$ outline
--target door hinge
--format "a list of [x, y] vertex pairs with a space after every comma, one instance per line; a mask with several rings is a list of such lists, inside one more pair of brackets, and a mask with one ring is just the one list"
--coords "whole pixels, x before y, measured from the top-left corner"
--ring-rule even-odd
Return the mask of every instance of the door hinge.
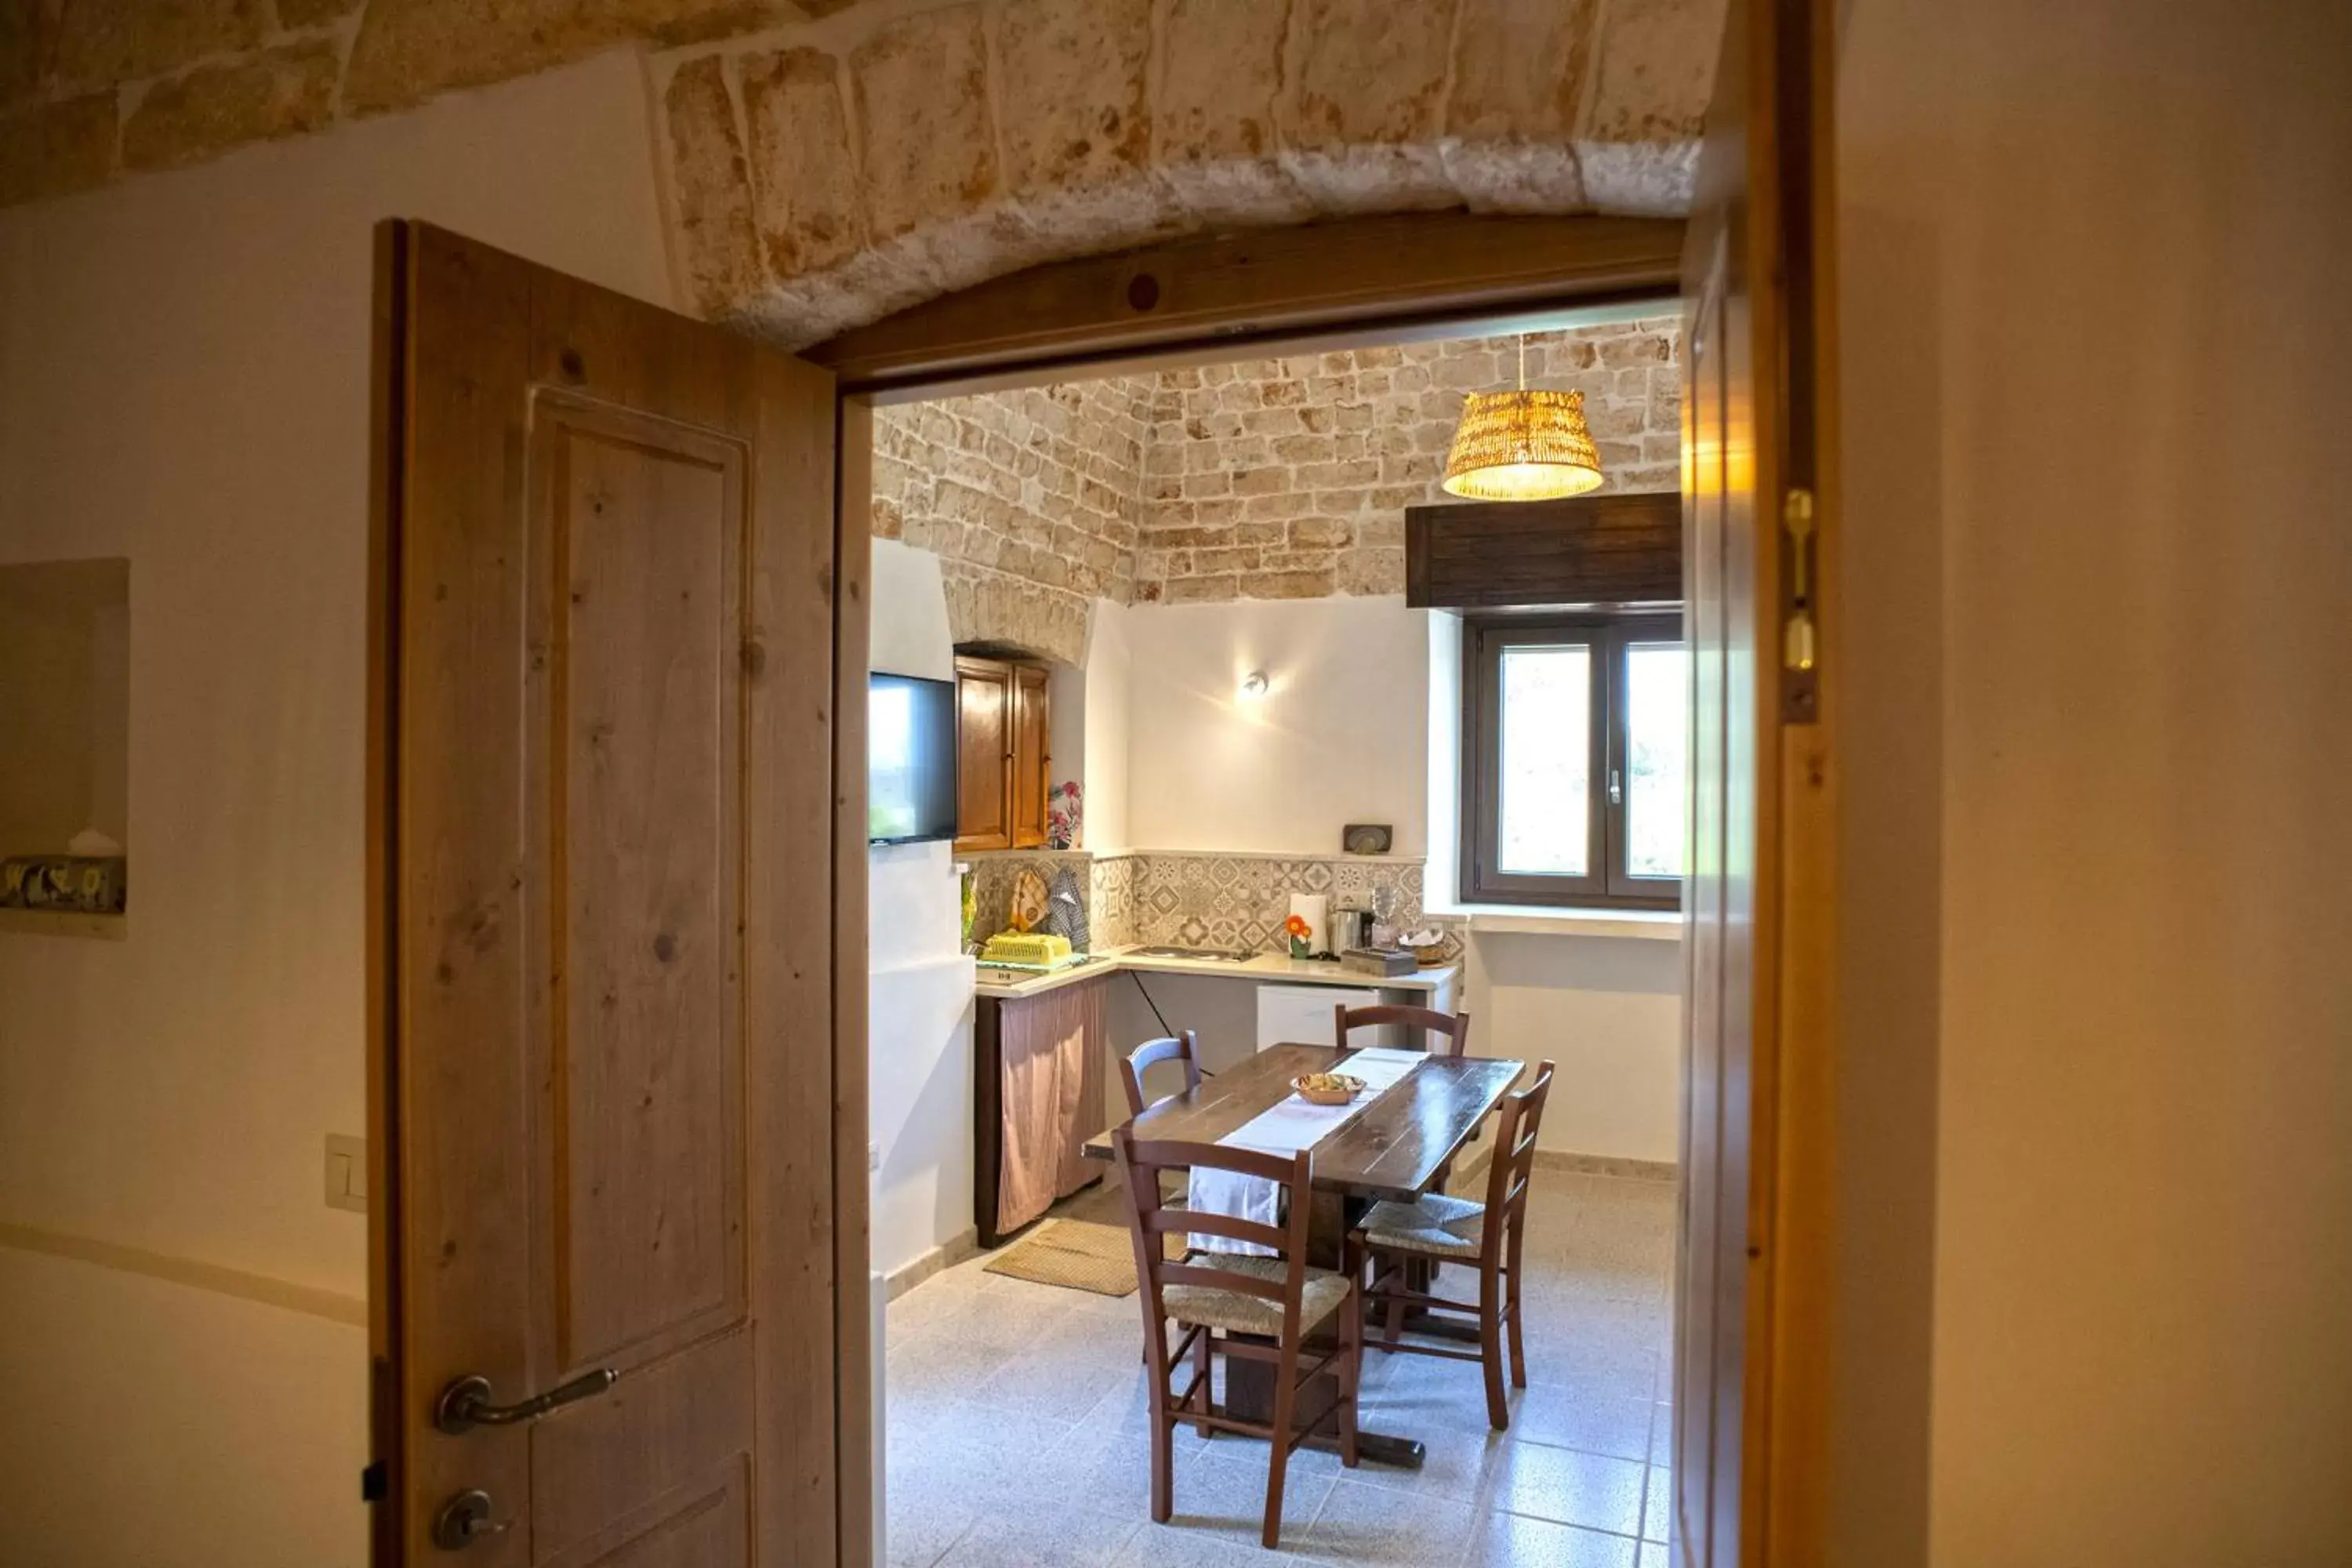
[[1782, 637], [1782, 721], [1786, 723], [1811, 723], [1819, 712], [1815, 497], [1810, 489], [1791, 488], [1783, 498], [1782, 522], [1787, 549]]
[[362, 1472], [361, 1482], [362, 1501], [371, 1504], [384, 1500], [388, 1494], [388, 1469], [383, 1460], [376, 1460], [366, 1466]]

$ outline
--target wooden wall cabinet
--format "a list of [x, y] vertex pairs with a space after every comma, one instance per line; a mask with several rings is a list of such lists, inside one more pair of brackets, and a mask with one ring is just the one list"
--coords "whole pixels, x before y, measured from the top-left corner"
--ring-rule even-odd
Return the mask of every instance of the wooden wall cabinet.
[[1041, 664], [960, 654], [956, 661], [958, 693], [958, 851], [1033, 847], [1045, 844], [1050, 773], [1048, 669]]

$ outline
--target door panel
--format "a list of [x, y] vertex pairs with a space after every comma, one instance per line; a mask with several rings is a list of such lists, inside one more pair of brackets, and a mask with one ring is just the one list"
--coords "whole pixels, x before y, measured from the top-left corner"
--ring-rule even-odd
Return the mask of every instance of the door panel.
[[746, 1456], [737, 1455], [707, 1477], [679, 1486], [627, 1516], [576, 1549], [549, 1560], [548, 1568], [697, 1568], [751, 1560], [751, 1495]]
[[542, 958], [558, 1001], [548, 1021], [554, 1156], [548, 1298], [556, 1304], [555, 1380], [603, 1364], [627, 1369], [685, 1340], [741, 1320], [744, 1310], [741, 851], [743, 548], [748, 521], [742, 445], [639, 415], [604, 412], [543, 391], [536, 413], [534, 472], [546, 476], [548, 555], [530, 589], [546, 667], [533, 687], [545, 719], [531, 729], [547, 749], [548, 808], [560, 834], [543, 881], [554, 904]]
[[1045, 843], [1049, 767], [1048, 670], [1037, 665], [1017, 665], [1013, 667], [1013, 706], [1011, 807], [1013, 845], [1017, 847], [1037, 847]]
[[533, 1531], [542, 1552], [562, 1556], [585, 1541], [605, 1539], [600, 1527], [583, 1531], [582, 1521], [626, 1521], [682, 1489], [709, 1490], [708, 1479], [740, 1467], [753, 1447], [751, 1394], [754, 1367], [750, 1334], [740, 1330], [705, 1342], [625, 1379], [607, 1400], [574, 1406], [548, 1417], [531, 1430]]
[[[1817, 1505], [1823, 1477], [1820, 1394], [1825, 1360], [1832, 981], [1827, 816], [1833, 802], [1833, 638], [1819, 565], [1831, 557], [1833, 403], [1822, 367], [1832, 296], [1827, 229], [1828, 92], [1832, 19], [1825, 0], [1730, 0], [1685, 253], [1686, 557], [1693, 688], [1683, 1222], [1678, 1266], [1674, 1561], [1699, 1568], [1822, 1561]], [[1785, 516], [1811, 518], [1811, 540], [1783, 529]]]
[[957, 663], [958, 710], [958, 834], [955, 846], [959, 850], [1010, 847], [1013, 842], [1010, 796], [1011, 766], [1013, 743], [1013, 693], [1011, 667], [994, 660], [959, 657]]
[[[387, 444], [385, 719], [389, 1060], [370, 1124], [391, 1146], [376, 1304], [391, 1412], [379, 1422], [400, 1526], [383, 1561], [438, 1562], [430, 1523], [450, 1496], [479, 1487], [504, 1529], [466, 1547], [476, 1564], [832, 1563], [839, 1548], [831, 940], [834, 650], [834, 388], [824, 372], [425, 226], [392, 226], [397, 436]], [[452, 1379], [478, 1373], [507, 1404], [603, 1366], [618, 1384], [530, 1423], [438, 1431], [433, 1409]]]

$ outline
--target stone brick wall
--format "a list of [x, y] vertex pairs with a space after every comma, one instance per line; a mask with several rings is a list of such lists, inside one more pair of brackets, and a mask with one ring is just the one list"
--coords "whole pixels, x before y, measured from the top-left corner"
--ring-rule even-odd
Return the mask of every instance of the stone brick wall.
[[0, 205], [40, 199], [554, 68], [617, 47], [646, 52], [667, 209], [695, 306], [792, 346], [1020, 268], [1215, 227], [1457, 205], [1500, 213], [1677, 215], [1685, 210], [1722, 21], [1723, 0], [0, 0]]
[[[1513, 385], [1518, 370], [1516, 337], [1412, 344], [1162, 373], [1154, 391], [1133, 596], [1145, 604], [1402, 593], [1405, 507], [1448, 500], [1438, 484], [1465, 392]], [[1528, 385], [1581, 391], [1611, 491], [1657, 491], [1679, 488], [1679, 318], [1664, 317], [1526, 336]]]
[[[1167, 604], [1402, 593], [1404, 508], [1445, 500], [1438, 481], [1465, 392], [1512, 384], [1517, 374], [1517, 338], [1442, 342], [1182, 370], [901, 405], [876, 411], [875, 532], [940, 554], [958, 641], [1006, 641], [1076, 663], [1083, 658], [1092, 599]], [[1670, 490], [1679, 486], [1680, 319], [1664, 317], [1527, 335], [1528, 384], [1582, 392], [1611, 490]]]
[[1147, 422], [1154, 384], [1148, 377], [1104, 379], [879, 408], [875, 415], [874, 532], [937, 553], [942, 562], [952, 633], [958, 641], [1007, 641], [1076, 664], [1083, 659], [1092, 601], [1100, 597], [1125, 604], [1132, 598]]

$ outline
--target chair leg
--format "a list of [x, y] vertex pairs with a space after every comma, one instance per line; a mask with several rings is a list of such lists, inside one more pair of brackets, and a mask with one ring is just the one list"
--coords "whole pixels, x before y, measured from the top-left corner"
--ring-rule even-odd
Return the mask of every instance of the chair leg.
[[[1201, 1402], [1201, 1415], [1208, 1415], [1213, 1407], [1213, 1360], [1212, 1331], [1204, 1327], [1201, 1331], [1195, 1345], [1194, 1357], [1196, 1388]], [[1196, 1425], [1196, 1432], [1204, 1441], [1212, 1438], [1214, 1430], [1204, 1422]]]
[[1500, 1273], [1491, 1263], [1481, 1267], [1479, 1317], [1481, 1353], [1491, 1427], [1506, 1431], [1509, 1425], [1509, 1413], [1504, 1388], [1500, 1316]]
[[1524, 1310], [1521, 1300], [1521, 1258], [1520, 1234], [1515, 1226], [1509, 1241], [1507, 1280], [1509, 1309], [1508, 1339], [1513, 1386], [1524, 1388], [1528, 1385], [1523, 1335]]
[[1151, 1517], [1156, 1522], [1168, 1523], [1172, 1516], [1172, 1442], [1175, 1416], [1170, 1406], [1171, 1394], [1165, 1322], [1155, 1324], [1147, 1339], [1146, 1354], [1151, 1368], [1150, 1393], [1151, 1440]]
[[1360, 1289], [1352, 1290], [1341, 1320], [1342, 1352], [1339, 1368], [1342, 1399], [1339, 1414], [1342, 1465], [1352, 1469], [1360, 1465], [1360, 1394], [1363, 1365], [1363, 1300]]
[[1282, 1500], [1291, 1443], [1295, 1411], [1297, 1345], [1291, 1342], [1284, 1344], [1277, 1368], [1262, 1542], [1270, 1550], [1278, 1545], [1282, 1516]]
[[1406, 1258], [1398, 1258], [1391, 1270], [1384, 1324], [1384, 1342], [1391, 1347], [1401, 1342], [1405, 1310], [1404, 1293], [1411, 1289], [1412, 1262]]

